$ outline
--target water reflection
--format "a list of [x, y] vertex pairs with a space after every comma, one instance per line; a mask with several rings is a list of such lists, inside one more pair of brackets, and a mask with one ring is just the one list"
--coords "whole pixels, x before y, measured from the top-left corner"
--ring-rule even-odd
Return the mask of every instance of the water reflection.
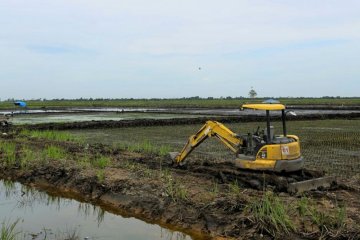
[[78, 206], [78, 213], [86, 217], [95, 217], [97, 221], [98, 227], [104, 220], [106, 211], [101, 208], [94, 205], [92, 205], [88, 203], [82, 203], [80, 202]]
[[189, 236], [183, 233], [166, 229], [156, 225], [148, 224], [134, 218], [125, 218], [108, 212], [101, 208], [91, 204], [63, 198], [43, 192], [37, 190], [20, 184], [8, 181], [0, 181], [0, 223], [11, 219], [13, 222], [19, 219], [18, 227], [20, 228], [23, 235], [23, 239], [119, 239], [132, 239], [136, 240], [147, 239], [184, 240], [192, 239]]
[[161, 237], [162, 239], [173, 240], [183, 240], [187, 239], [187, 235], [183, 233], [179, 232], [172, 231], [168, 229], [161, 228]]

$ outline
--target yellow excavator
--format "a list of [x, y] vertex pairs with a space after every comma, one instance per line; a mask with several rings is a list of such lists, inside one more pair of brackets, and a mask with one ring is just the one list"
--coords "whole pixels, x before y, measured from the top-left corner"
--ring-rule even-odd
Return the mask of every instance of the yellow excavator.
[[[263, 131], [259, 131], [260, 127], [254, 133], [240, 134], [235, 133], [221, 123], [214, 121], [207, 121], [203, 126], [196, 134], [191, 136], [186, 144], [180, 152], [170, 152], [170, 157], [175, 165], [183, 165], [188, 155], [205, 140], [209, 137], [216, 137], [227, 147], [236, 154], [234, 162], [235, 166], [241, 169], [250, 170], [280, 173], [293, 173], [297, 172], [298, 175], [303, 175], [304, 160], [301, 154], [299, 136], [287, 134], [286, 123], [286, 116], [288, 112], [295, 116], [294, 112], [286, 111], [285, 106], [279, 103], [263, 103], [261, 104], [246, 104], [242, 105], [241, 109], [266, 110], [266, 127]], [[293, 193], [306, 191], [322, 187], [329, 187], [336, 183], [336, 178], [333, 176], [324, 177], [322, 173], [322, 177], [317, 177], [303, 181], [294, 182], [288, 183], [287, 191]], [[282, 135], [274, 135], [274, 128], [271, 124], [270, 117], [270, 111], [281, 111], [282, 123]]]
[[[242, 105], [242, 109], [266, 110], [266, 127], [263, 131], [259, 131], [260, 127], [253, 133], [239, 135], [233, 132], [221, 123], [214, 121], [207, 121], [203, 127], [194, 135], [192, 135], [180, 153], [170, 153], [174, 163], [182, 165], [189, 154], [200, 144], [209, 137], [216, 137], [227, 147], [236, 154], [236, 158], [234, 162], [237, 167], [245, 169], [258, 170], [268, 170], [278, 172], [290, 172], [299, 170], [303, 168], [304, 159], [301, 155], [299, 137], [287, 134], [286, 125], [286, 113], [284, 104], [268, 104], [246, 104]], [[274, 126], [271, 126], [270, 117], [270, 111], [281, 111], [282, 117], [282, 124], [283, 128], [282, 135], [274, 135]]]

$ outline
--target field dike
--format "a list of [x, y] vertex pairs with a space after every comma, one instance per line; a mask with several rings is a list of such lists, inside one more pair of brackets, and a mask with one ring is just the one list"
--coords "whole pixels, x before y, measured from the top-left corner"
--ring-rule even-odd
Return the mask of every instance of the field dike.
[[359, 178], [342, 181], [331, 189], [312, 191], [299, 196], [294, 196], [282, 191], [282, 184], [277, 183], [274, 179], [280, 179], [270, 173], [263, 173], [261, 178], [255, 178], [250, 174], [234, 169], [227, 163], [206, 162], [199, 159], [188, 164], [186, 168], [173, 168], [161, 151], [149, 151], [148, 146], [143, 146], [143, 150], [131, 151], [127, 149], [113, 148], [102, 144], [90, 145], [64, 135], [50, 134], [36, 135], [29, 131], [23, 131], [19, 133], [11, 133], [1, 138], [0, 156], [2, 160], [0, 164], [0, 178], [19, 182], [67, 196], [71, 195], [127, 216], [134, 216], [148, 222], [155, 223], [188, 233], [195, 239], [262, 239], [285, 238], [308, 239], [360, 239], [359, 222], [360, 199]]

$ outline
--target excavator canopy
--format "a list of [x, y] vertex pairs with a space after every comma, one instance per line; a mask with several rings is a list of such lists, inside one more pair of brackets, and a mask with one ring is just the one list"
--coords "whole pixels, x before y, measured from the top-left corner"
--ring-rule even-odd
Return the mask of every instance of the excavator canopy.
[[272, 111], [277, 110], [284, 110], [285, 108], [286, 107], [282, 104], [243, 104], [241, 108], [244, 109], [244, 108], [258, 110], [268, 110]]

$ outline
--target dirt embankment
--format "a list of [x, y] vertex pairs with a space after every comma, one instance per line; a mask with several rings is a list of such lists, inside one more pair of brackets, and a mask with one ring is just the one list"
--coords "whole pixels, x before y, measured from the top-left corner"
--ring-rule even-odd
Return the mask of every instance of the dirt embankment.
[[[355, 187], [338, 187], [328, 191], [317, 191], [307, 194], [306, 198], [323, 211], [333, 211], [340, 201], [347, 206], [346, 219], [341, 219], [341, 227], [331, 221], [315, 222], [309, 215], [304, 215], [303, 219], [299, 221], [297, 208], [293, 208], [296, 213], [290, 211], [292, 224], [285, 229], [280, 226], [276, 227], [269, 222], [266, 217], [260, 219], [252, 203], [260, 203], [269, 190], [273, 199], [280, 199], [284, 205], [298, 204], [299, 197], [289, 195], [276, 188], [277, 183], [272, 183], [271, 179], [276, 177], [271, 174], [262, 174], [262, 182], [256, 186], [251, 186], [250, 175], [230, 169], [226, 163], [192, 162], [185, 169], [173, 168], [165, 158], [159, 156], [113, 149], [104, 145], [87, 145], [69, 142], [61, 142], [13, 136], [1, 141], [15, 144], [15, 161], [9, 158], [6, 151], [0, 150], [1, 157], [5, 160], [0, 164], [0, 173], [2, 177], [18, 181], [35, 186], [51, 186], [63, 191], [75, 192], [83, 196], [84, 200], [118, 210], [131, 216], [136, 216], [144, 220], [176, 228], [191, 234], [197, 239], [249, 239], [269, 239], [275, 237], [317, 239], [322, 236], [328, 238], [360, 238], [358, 226], [360, 220], [357, 213], [360, 209], [360, 197], [359, 190], [353, 182], [349, 184]], [[57, 146], [68, 153], [59, 157], [47, 155], [51, 146]], [[29, 156], [27, 146], [31, 146], [35, 158], [31, 159], [23, 156]], [[282, 192], [273, 195], [273, 191]]]

